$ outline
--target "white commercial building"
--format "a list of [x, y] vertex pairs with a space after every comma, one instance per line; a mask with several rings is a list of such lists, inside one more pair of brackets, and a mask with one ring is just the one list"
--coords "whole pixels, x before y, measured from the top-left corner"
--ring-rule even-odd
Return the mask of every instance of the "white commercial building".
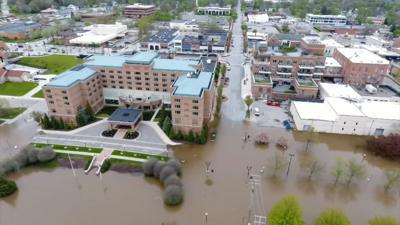
[[325, 46], [324, 56], [328, 57], [332, 56], [333, 53], [336, 48], [341, 48], [345, 47], [341, 44], [337, 42], [333, 39], [326, 39], [321, 41]]
[[169, 28], [173, 29], [177, 29], [181, 35], [196, 36], [198, 36], [200, 29], [199, 25], [196, 22], [196, 20], [191, 20], [193, 21], [171, 21], [169, 24]]
[[307, 14], [305, 20], [307, 22], [313, 25], [330, 25], [339, 26], [346, 25], [347, 21], [347, 20], [346, 16], [340, 15], [323, 15]]
[[78, 37], [70, 40], [69, 42], [72, 44], [87, 45], [94, 44], [99, 45], [116, 38], [125, 36], [128, 30], [127, 26], [119, 23], [115, 23], [117, 24], [97, 24], [89, 26], [84, 28], [87, 32], [82, 33], [77, 35], [80, 37]]
[[269, 17], [268, 14], [264, 13], [266, 14], [248, 14], [248, 21], [249, 23], [260, 24], [267, 23], [269, 21]]
[[327, 97], [323, 103], [317, 103], [293, 101], [290, 107], [290, 111], [293, 117], [294, 122], [297, 129], [303, 131], [309, 131], [310, 129], [317, 132], [343, 134], [360, 135], [387, 135], [400, 132], [400, 103], [396, 102], [386, 102], [368, 101], [356, 102], [343, 98]]

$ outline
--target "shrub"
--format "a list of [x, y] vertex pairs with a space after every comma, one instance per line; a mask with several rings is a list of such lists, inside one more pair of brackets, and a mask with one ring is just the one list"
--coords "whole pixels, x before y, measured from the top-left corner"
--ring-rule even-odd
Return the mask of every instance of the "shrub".
[[175, 174], [173, 174], [169, 176], [164, 180], [164, 186], [167, 186], [165, 187], [172, 185], [180, 186], [181, 187], [183, 186], [181, 181], [179, 177]]
[[173, 206], [181, 204], [183, 201], [183, 191], [182, 187], [175, 185], [170, 185], [168, 186], [167, 186], [164, 192], [164, 203], [168, 205]]
[[396, 158], [400, 158], [400, 148], [397, 147], [400, 146], [400, 134], [389, 134], [391, 135], [387, 136], [372, 137], [367, 140], [367, 149], [375, 154], [380, 156], [394, 159]]
[[297, 225], [304, 225], [304, 222], [302, 216], [302, 212], [301, 207], [296, 197], [294, 196], [289, 196], [282, 199], [278, 202], [273, 205], [271, 210], [270, 211], [268, 216], [269, 218], [269, 225], [280, 225], [284, 224]]
[[399, 225], [399, 220], [398, 222], [395, 218], [387, 216], [378, 216], [368, 221], [368, 225]]
[[159, 176], [160, 180], [160, 181], [165, 182], [163, 181], [171, 175], [174, 174], [176, 174], [176, 172], [174, 168], [168, 165], [165, 165], [162, 169]]
[[38, 151], [37, 152], [37, 157], [40, 162], [46, 162], [52, 160], [56, 157], [56, 153], [54, 151], [51, 147], [46, 147]]
[[285, 137], [280, 137], [277, 142], [277, 145], [282, 148], [285, 149], [287, 149], [288, 145], [288, 143], [287, 139], [283, 138]]
[[0, 178], [0, 198], [8, 196], [14, 193], [18, 189], [16, 183], [13, 181], [6, 180], [5, 178], [1, 177]]
[[316, 220], [315, 225], [350, 225], [350, 221], [349, 220], [342, 210], [333, 208], [334, 209], [328, 209], [322, 212]]
[[102, 173], [104, 173], [108, 171], [111, 166], [111, 161], [108, 159], [106, 159], [103, 163], [101, 168], [100, 171]]
[[178, 176], [181, 176], [182, 171], [182, 167], [180, 162], [178, 160], [174, 159], [170, 159], [167, 163], [168, 166], [170, 166], [175, 169], [176, 172]]
[[143, 165], [142, 167], [144, 172], [145, 176], [154, 176], [154, 167], [155, 165], [159, 160], [155, 158], [151, 158], [147, 160], [146, 160]]
[[258, 134], [255, 139], [256, 144], [264, 144], [264, 145], [269, 143], [269, 139], [267, 133], [263, 132], [259, 134]]
[[163, 161], [156, 161], [158, 162], [154, 165], [153, 174], [155, 177], [160, 178], [160, 174], [163, 168], [165, 167], [166, 163]]

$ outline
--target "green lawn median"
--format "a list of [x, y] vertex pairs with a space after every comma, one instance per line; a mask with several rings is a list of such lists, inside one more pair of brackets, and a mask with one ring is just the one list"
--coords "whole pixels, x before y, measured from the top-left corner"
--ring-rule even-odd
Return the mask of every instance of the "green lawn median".
[[157, 155], [148, 154], [133, 152], [117, 150], [113, 150], [112, 155], [119, 156], [134, 158], [140, 159], [144, 159], [155, 158], [164, 161], [168, 161], [169, 157], [165, 156]]
[[40, 90], [31, 97], [41, 98], [44, 98], [44, 93], [42, 89]]
[[48, 146], [52, 147], [55, 150], [60, 150], [71, 151], [82, 152], [95, 153], [99, 153], [103, 150], [102, 148], [90, 147], [74, 146], [70, 145], [52, 144], [34, 143], [32, 143], [33, 146], [38, 148], [42, 148]]
[[29, 82], [6, 82], [2, 84], [0, 84], [0, 95], [17, 96], [22, 96], [29, 92], [30, 91], [38, 85], [37, 83]]

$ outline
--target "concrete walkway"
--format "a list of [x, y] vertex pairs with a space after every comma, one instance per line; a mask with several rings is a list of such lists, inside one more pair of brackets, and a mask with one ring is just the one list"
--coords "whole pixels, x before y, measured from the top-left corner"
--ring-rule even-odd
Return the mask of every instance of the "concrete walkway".
[[40, 86], [39, 84], [38, 86], [34, 88], [24, 95], [24, 97], [31, 97], [41, 90], [42, 88], [41, 84]]
[[[241, 92], [241, 96], [244, 100], [246, 97], [247, 96], [252, 96], [251, 87], [252, 77], [251, 68], [250, 70], [250, 65], [249, 63], [245, 63], [244, 66], [244, 71], [245, 73], [243, 78], [241, 81], [241, 87], [242, 85]], [[244, 84], [245, 82], [243, 81], [246, 81], [246, 84]]]
[[142, 121], [141, 124], [147, 126], [151, 127], [159, 136], [166, 145], [174, 146], [179, 145], [182, 143], [178, 143], [171, 140], [158, 125], [156, 122], [148, 121]]
[[128, 130], [126, 129], [118, 129], [116, 133], [113, 138], [118, 139], [124, 139], [124, 137]]
[[101, 167], [105, 159], [109, 158], [111, 155], [113, 151], [113, 149], [106, 148], [98, 155], [94, 164], [94, 166]]

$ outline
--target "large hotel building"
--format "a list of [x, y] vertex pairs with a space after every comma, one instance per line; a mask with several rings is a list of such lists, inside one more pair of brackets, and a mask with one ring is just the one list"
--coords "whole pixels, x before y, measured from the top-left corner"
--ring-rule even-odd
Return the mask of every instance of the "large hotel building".
[[106, 104], [138, 108], [146, 110], [154, 109], [162, 104], [171, 105], [172, 123], [175, 130], [186, 133], [190, 131], [199, 132], [202, 128], [211, 118], [215, 100], [214, 73], [217, 62], [205, 57], [195, 60], [163, 59], [155, 52], [141, 52], [129, 57], [121, 56], [93, 56], [82, 65], [63, 73], [43, 87], [44, 94], [49, 110], [49, 115], [63, 120], [68, 123], [76, 124], [76, 117], [80, 110], [85, 108], [88, 103], [96, 113]]

